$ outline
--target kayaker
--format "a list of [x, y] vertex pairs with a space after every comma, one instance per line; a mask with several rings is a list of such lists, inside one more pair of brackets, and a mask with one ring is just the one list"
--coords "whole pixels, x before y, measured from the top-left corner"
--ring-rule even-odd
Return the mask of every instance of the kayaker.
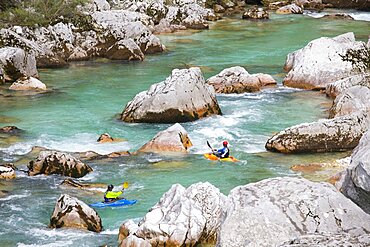
[[117, 200], [121, 198], [118, 197], [123, 194], [124, 189], [123, 187], [121, 191], [115, 192], [113, 190], [114, 187], [111, 183], [109, 186], [108, 184], [107, 190], [104, 194], [104, 202], [112, 202]]
[[216, 150], [218, 149], [214, 149], [213, 152], [213, 154], [220, 158], [228, 158], [230, 153], [230, 151], [228, 147], [228, 143], [227, 141], [223, 141], [223, 148]]

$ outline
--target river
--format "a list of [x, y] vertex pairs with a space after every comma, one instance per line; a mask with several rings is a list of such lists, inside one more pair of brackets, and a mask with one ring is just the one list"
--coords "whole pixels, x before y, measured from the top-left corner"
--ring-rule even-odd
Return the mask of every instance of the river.
[[[99, 59], [93, 61], [72, 63], [68, 69], [39, 69], [40, 79], [52, 90], [44, 94], [12, 97], [12, 92], [3, 89], [1, 93], [10, 97], [0, 96], [0, 126], [14, 125], [26, 131], [20, 138], [0, 138], [0, 163], [13, 162], [24, 171], [29, 160], [21, 158], [35, 146], [71, 152], [95, 151], [102, 154], [124, 150], [135, 151], [160, 131], [171, 125], [165, 124], [130, 124], [119, 121], [118, 117], [127, 103], [138, 93], [149, 88], [151, 84], [164, 80], [174, 68], [184, 68], [188, 66], [200, 66], [206, 78], [219, 73], [222, 69], [237, 65], [245, 67], [249, 73], [269, 73], [278, 81], [278, 86], [255, 93], [216, 95], [224, 115], [211, 117], [182, 125], [187, 130], [194, 145], [187, 155], [169, 157], [157, 155], [141, 155], [108, 160], [87, 162], [95, 171], [76, 181], [87, 183], [100, 183], [120, 185], [125, 180], [131, 184], [124, 194], [126, 198], [139, 200], [136, 205], [112, 209], [108, 208], [97, 210], [102, 219], [104, 229], [102, 233], [94, 233], [70, 229], [51, 229], [47, 227], [57, 198], [63, 193], [72, 195], [87, 203], [93, 203], [102, 199], [102, 193], [90, 192], [69, 189], [59, 186], [64, 178], [60, 176], [40, 176], [30, 177], [18, 170], [16, 180], [0, 181], [0, 189], [9, 191], [8, 195], [0, 199], [0, 246], [97, 246], [105, 244], [116, 246], [119, 227], [125, 219], [139, 220], [173, 184], [179, 183], [185, 186], [198, 182], [209, 181], [227, 195], [233, 187], [277, 176], [297, 176], [288, 168], [293, 164], [312, 162], [321, 162], [347, 156], [343, 153], [312, 155], [286, 155], [266, 152], [264, 146], [266, 141], [272, 134], [292, 125], [328, 117], [327, 109], [331, 101], [319, 92], [304, 91], [283, 87], [281, 82], [285, 74], [282, 68], [287, 54], [304, 46], [311, 40], [324, 36], [332, 37], [350, 31], [354, 32], [357, 40], [368, 41], [369, 21], [325, 20], [303, 15], [272, 15], [269, 21], [249, 21], [230, 17], [213, 23], [208, 31], [188, 31], [158, 36], [168, 49], [165, 53], [147, 56], [144, 62], [115, 62]], [[223, 140], [229, 140], [232, 155], [242, 161], [236, 164], [212, 162], [204, 159], [202, 154], [209, 151], [206, 141], [219, 148]], [[106, 144], [97, 144], [96, 139], [105, 132], [128, 141]]]

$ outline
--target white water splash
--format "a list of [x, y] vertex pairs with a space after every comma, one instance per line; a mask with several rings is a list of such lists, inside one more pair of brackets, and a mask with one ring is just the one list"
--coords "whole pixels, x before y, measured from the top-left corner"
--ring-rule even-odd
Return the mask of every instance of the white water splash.
[[305, 11], [304, 14], [310, 16], [314, 18], [320, 18], [328, 14], [339, 13], [347, 14], [353, 18], [358, 21], [370, 21], [370, 12], [351, 11], [349, 10], [329, 10], [327, 11], [319, 12], [315, 12]]

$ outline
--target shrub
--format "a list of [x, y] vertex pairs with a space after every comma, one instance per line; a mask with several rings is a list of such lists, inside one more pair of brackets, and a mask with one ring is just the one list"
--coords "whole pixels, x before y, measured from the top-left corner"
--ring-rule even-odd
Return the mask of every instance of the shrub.
[[342, 55], [339, 56], [341, 56], [343, 61], [351, 62], [352, 66], [356, 69], [357, 69], [361, 72], [363, 72], [370, 71], [370, 48], [365, 45], [360, 49], [351, 49], [347, 50], [346, 54]]
[[45, 26], [53, 23], [61, 19], [68, 21], [69, 20], [75, 18], [78, 13], [77, 6], [84, 4], [88, 0], [25, 0], [6, 9], [6, 11], [0, 13], [0, 22], [4, 26], [20, 25], [21, 26]]

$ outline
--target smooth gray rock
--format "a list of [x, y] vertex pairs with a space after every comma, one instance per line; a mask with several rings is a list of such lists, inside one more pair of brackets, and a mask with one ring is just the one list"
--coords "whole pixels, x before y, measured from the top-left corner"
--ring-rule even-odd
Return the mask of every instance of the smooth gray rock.
[[152, 85], [149, 90], [137, 94], [132, 101], [128, 102], [121, 116], [121, 120], [128, 122], [168, 123], [185, 122], [192, 121], [215, 114], [221, 114], [220, 108], [216, 99], [214, 89], [210, 86], [206, 84], [200, 69], [196, 67], [188, 69], [174, 69], [169, 77], [165, 81]]
[[0, 69], [1, 73], [2, 81], [14, 81], [21, 77], [28, 76], [38, 77], [38, 72], [37, 72], [35, 56], [26, 52], [23, 49], [11, 47], [6, 47], [4, 48], [0, 48]]
[[177, 123], [160, 132], [151, 140], [140, 148], [137, 152], [147, 152], [166, 153], [171, 152], [169, 153], [176, 152], [185, 153], [189, 150], [187, 149], [193, 145], [188, 135], [188, 132], [179, 124]]
[[[230, 191], [228, 198], [229, 203], [227, 207], [227, 212], [222, 220], [217, 246], [239, 247], [244, 246], [277, 246], [285, 242], [303, 235], [312, 234], [328, 234], [347, 233], [353, 236], [363, 235], [369, 232], [370, 228], [370, 215], [368, 215], [347, 198], [337, 191], [333, 186], [328, 183], [315, 183], [302, 178], [286, 177], [263, 180], [259, 182], [237, 187]], [[366, 244], [370, 244], [368, 240]]]
[[56, 228], [67, 227], [74, 228], [83, 229], [96, 232], [100, 232], [102, 229], [102, 222], [100, 217], [95, 210], [91, 208], [86, 204], [76, 198], [70, 196], [66, 194], [62, 194], [57, 201], [54, 210], [50, 219], [50, 228]]
[[[138, 226], [132, 222], [126, 222], [121, 226], [119, 239], [123, 241], [120, 246], [127, 246], [127, 237], [132, 245], [130, 246], [142, 246], [138, 245], [145, 240], [145, 247], [148, 242], [153, 246], [194, 246], [197, 244], [215, 244], [220, 224], [220, 220], [224, 214], [224, 209], [227, 197], [218, 191], [220, 190], [207, 182], [205, 183], [197, 183], [192, 185], [186, 189], [182, 186], [178, 184], [173, 185], [170, 190], [163, 195], [159, 202], [150, 209]], [[136, 238], [130, 238], [133, 234]]]
[[285, 153], [323, 152], [327, 152], [351, 150], [357, 146], [361, 136], [370, 128], [370, 113], [358, 112], [352, 114], [332, 119], [326, 119], [311, 123], [305, 123], [290, 127], [269, 138], [265, 146], [267, 150]]
[[28, 175], [33, 176], [41, 174], [49, 175], [54, 174], [59, 174], [65, 176], [73, 177], [77, 178], [82, 177], [88, 173], [92, 171], [92, 168], [69, 154], [55, 151], [41, 151], [39, 155], [35, 161], [30, 161], [28, 167], [29, 168]]
[[10, 90], [23, 91], [35, 90], [38, 91], [45, 91], [46, 89], [46, 85], [39, 80], [33, 77], [21, 77], [9, 87]]
[[370, 131], [367, 131], [362, 137], [359, 144], [353, 152], [351, 156], [351, 162], [349, 168], [344, 171], [341, 178], [336, 185], [336, 186], [344, 195], [348, 197], [363, 209], [366, 213], [370, 214]]
[[344, 116], [359, 111], [370, 112], [370, 88], [362, 86], [356, 86], [349, 88], [335, 98], [333, 105], [329, 111], [329, 118]]
[[336, 97], [347, 89], [354, 86], [364, 86], [370, 88], [370, 73], [363, 73], [365, 74], [352, 75], [354, 76], [347, 77], [341, 80], [336, 81], [328, 84], [326, 87], [326, 95], [330, 97], [335, 98]]
[[214, 87], [216, 93], [234, 93], [255, 92], [266, 86], [272, 85], [276, 85], [276, 81], [270, 75], [261, 73], [255, 74], [249, 74], [244, 67], [236, 66], [225, 69], [218, 74], [209, 78], [209, 79], [205, 82]]
[[351, 63], [343, 61], [340, 55], [344, 55], [349, 49], [354, 49], [363, 47], [364, 43], [359, 41], [355, 41], [354, 33], [346, 33], [333, 38], [323, 37], [310, 42], [303, 48], [292, 53], [288, 54], [284, 69], [284, 70], [288, 72], [282, 83], [286, 86], [307, 89], [324, 89], [326, 85], [349, 76], [356, 72]]

